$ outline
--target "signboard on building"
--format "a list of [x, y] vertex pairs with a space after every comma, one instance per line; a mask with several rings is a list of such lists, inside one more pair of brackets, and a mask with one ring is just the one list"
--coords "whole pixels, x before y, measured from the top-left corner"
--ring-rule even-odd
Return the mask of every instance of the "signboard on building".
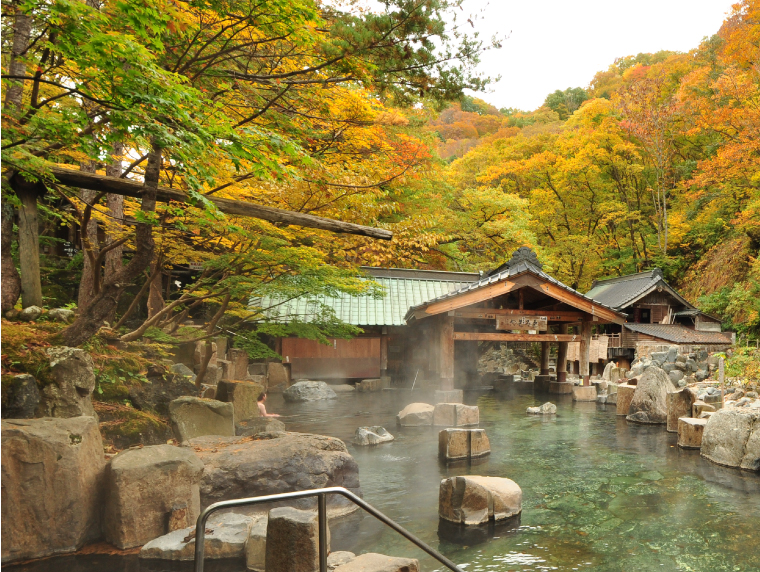
[[496, 329], [498, 330], [543, 331], [547, 331], [547, 316], [526, 316], [508, 315], [502, 316], [500, 315], [496, 317]]

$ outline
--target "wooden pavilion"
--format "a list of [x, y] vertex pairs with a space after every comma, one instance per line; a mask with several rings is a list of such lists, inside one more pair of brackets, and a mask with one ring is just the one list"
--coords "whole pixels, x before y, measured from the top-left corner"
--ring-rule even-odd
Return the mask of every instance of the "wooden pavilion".
[[568, 342], [580, 342], [580, 374], [584, 384], [589, 384], [589, 353], [593, 326], [604, 324], [623, 324], [627, 320], [625, 314], [579, 293], [545, 273], [535, 253], [526, 246], [516, 251], [508, 262], [478, 280], [420, 304], [410, 307], [405, 317], [409, 329], [406, 333], [408, 343], [426, 357], [427, 370], [438, 377], [441, 389], [453, 389], [455, 377], [477, 370], [478, 342], [538, 342], [542, 344], [541, 375], [549, 376], [550, 344], [558, 344], [557, 382], [566, 382]]

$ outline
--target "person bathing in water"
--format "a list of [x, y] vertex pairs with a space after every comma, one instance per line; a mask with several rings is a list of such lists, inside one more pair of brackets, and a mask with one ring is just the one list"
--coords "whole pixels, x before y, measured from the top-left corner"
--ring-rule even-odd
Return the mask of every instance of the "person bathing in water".
[[265, 403], [267, 396], [266, 392], [262, 392], [257, 399], [258, 403], [259, 412], [261, 417], [280, 417], [280, 415], [273, 413], [267, 413]]

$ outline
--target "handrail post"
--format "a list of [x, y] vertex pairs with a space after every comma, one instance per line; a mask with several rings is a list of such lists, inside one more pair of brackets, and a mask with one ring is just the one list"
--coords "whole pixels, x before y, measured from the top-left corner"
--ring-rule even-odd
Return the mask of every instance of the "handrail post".
[[320, 572], [327, 572], [327, 557], [328, 553], [327, 542], [328, 529], [327, 522], [326, 494], [321, 492], [318, 496], [318, 522], [319, 544], [319, 566]]

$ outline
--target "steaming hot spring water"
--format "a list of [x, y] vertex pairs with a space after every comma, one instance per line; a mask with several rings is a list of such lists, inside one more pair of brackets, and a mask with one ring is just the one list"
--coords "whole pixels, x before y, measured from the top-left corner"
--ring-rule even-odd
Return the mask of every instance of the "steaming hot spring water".
[[[406, 389], [367, 393], [340, 393], [337, 400], [288, 404], [276, 393], [268, 398], [267, 409], [284, 415], [288, 430], [323, 434], [343, 439], [359, 465], [363, 498], [469, 572], [571, 570], [618, 571], [760, 571], [760, 475], [718, 466], [701, 458], [698, 451], [678, 449], [675, 435], [667, 433], [662, 426], [640, 426], [616, 417], [614, 407], [573, 401], [567, 396], [550, 396], [558, 407], [557, 416], [526, 416], [526, 407], [543, 404], [550, 397], [517, 390], [511, 394], [465, 393], [465, 403], [479, 405], [481, 424], [489, 436], [492, 454], [478, 464], [447, 466], [437, 461], [438, 428], [396, 428], [396, 413], [411, 402], [432, 402], [432, 391]], [[463, 531], [440, 525], [437, 512], [439, 484], [442, 478], [470, 474], [507, 477], [520, 484], [523, 492], [523, 510], [519, 524]], [[423, 571], [443, 570], [441, 565], [372, 517], [355, 514], [332, 524], [332, 549], [418, 557]], [[141, 563], [136, 556], [81, 555], [58, 557], [6, 569], [17, 571], [137, 572], [191, 569], [191, 563]], [[397, 439], [374, 447], [358, 447], [351, 444], [356, 427], [384, 425]], [[234, 570], [243, 572], [245, 564], [207, 561], [206, 571]]]

